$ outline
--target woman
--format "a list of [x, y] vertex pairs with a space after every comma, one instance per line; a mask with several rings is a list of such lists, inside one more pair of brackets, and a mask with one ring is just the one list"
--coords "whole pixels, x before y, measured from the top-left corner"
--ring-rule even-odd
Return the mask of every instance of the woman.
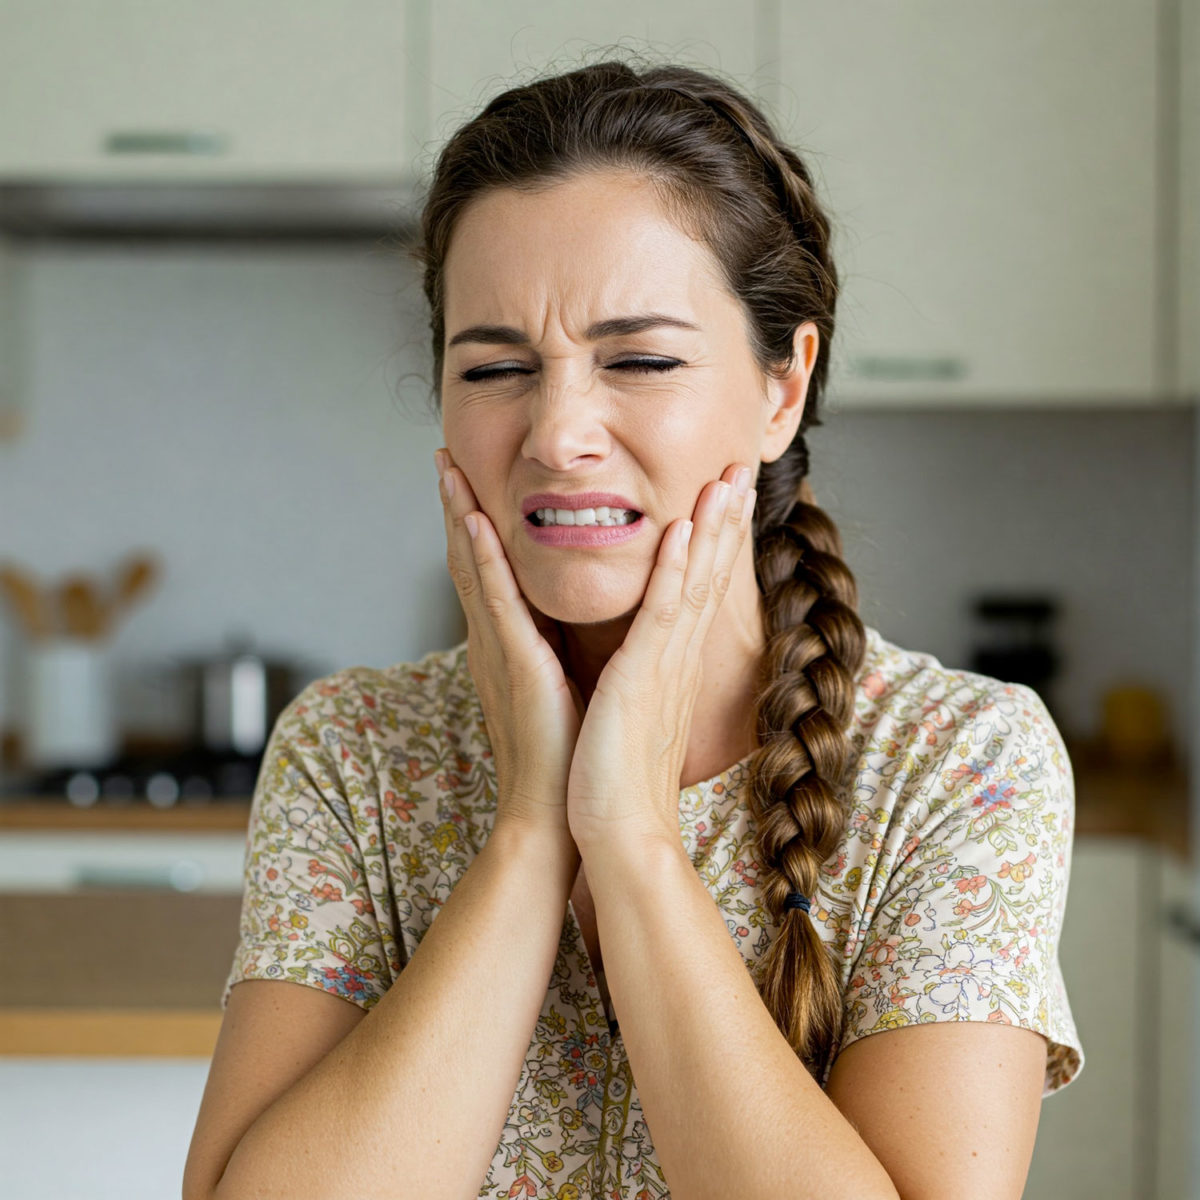
[[443, 149], [424, 211], [421, 248], [445, 446], [437, 455], [449, 567], [469, 623], [466, 644], [381, 671], [357, 666], [310, 684], [276, 723], [253, 802], [240, 944], [222, 1001], [228, 1007], [189, 1157], [184, 1195], [595, 1197], [1021, 1195], [1043, 1098], [1076, 1076], [1083, 1061], [1057, 961], [1073, 824], [1071, 764], [1038, 695], [895, 646], [863, 625], [836, 529], [809, 492], [806, 440], [826, 381], [838, 289], [826, 222], [805, 167], [746, 97], [704, 72], [606, 62], [504, 92]]

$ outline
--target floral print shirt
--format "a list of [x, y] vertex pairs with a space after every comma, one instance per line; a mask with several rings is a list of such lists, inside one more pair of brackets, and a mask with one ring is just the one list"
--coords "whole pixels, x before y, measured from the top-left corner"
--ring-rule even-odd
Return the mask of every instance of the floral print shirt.
[[[1075, 1079], [1085, 1062], [1057, 959], [1072, 853], [1075, 784], [1059, 732], [1037, 692], [942, 664], [931, 655], [899, 648], [867, 625], [867, 656], [859, 675], [846, 778], [851, 810], [839, 845], [823, 865], [809, 915], [840, 967], [845, 1015], [841, 1045], [915, 1022], [972, 1020], [1020, 1025], [1048, 1039], [1043, 1097]], [[392, 985], [490, 832], [495, 813], [495, 772], [481, 707], [466, 665], [466, 643], [388, 668], [351, 667], [316, 680], [297, 695], [276, 721], [258, 777], [248, 827], [240, 939], [220, 1003], [240, 979], [277, 979], [331, 992], [369, 1010]], [[553, 972], [504, 1129], [479, 1196], [574, 1200], [656, 1200], [669, 1196], [618, 1028], [568, 902]], [[761, 902], [753, 822], [744, 801], [749, 759], [680, 792], [680, 836], [750, 970], [761, 960], [778, 929]]]

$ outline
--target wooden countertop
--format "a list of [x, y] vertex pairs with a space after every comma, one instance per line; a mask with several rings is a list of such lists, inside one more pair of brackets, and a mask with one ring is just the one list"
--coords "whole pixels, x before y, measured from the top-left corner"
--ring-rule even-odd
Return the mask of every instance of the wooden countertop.
[[[1190, 860], [1190, 813], [1189, 780], [1184, 766], [1174, 759], [1140, 767], [1112, 762], [1098, 743], [1084, 740], [1067, 741], [1076, 784], [1076, 835], [1107, 834], [1142, 837]], [[70, 805], [64, 798], [0, 796], [0, 830], [8, 829], [85, 831], [103, 829], [179, 832], [245, 831], [248, 824], [250, 797], [178, 805], [160, 809], [142, 800], [115, 804], [102, 802], [87, 808]]]
[[189, 804], [160, 809], [146, 801], [132, 801], [119, 804], [98, 803], [89, 807], [72, 806], [65, 798], [38, 796], [0, 796], [0, 830], [69, 831], [73, 832], [99, 830], [168, 832], [212, 832], [245, 831], [248, 825], [250, 798], [231, 798], [200, 804]]
[[[0, 1055], [155, 1055], [209, 1058], [221, 1024], [220, 993], [236, 946], [240, 895], [105, 890], [50, 894], [0, 894], [0, 957], [27, 965], [0, 985]], [[1140, 837], [1186, 862], [1191, 862], [1190, 780], [1178, 761], [1137, 767], [1111, 762], [1096, 743], [1068, 742], [1076, 786], [1076, 836]], [[0, 797], [0, 830], [245, 831], [248, 821], [250, 798], [160, 809], [140, 802], [80, 808], [46, 797]], [[46, 954], [30, 956], [29, 946], [46, 948]]]

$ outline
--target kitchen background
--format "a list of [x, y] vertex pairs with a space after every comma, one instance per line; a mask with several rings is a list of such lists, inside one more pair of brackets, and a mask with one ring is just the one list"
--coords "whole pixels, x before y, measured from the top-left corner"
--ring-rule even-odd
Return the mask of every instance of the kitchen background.
[[[0, 0], [0, 561], [50, 590], [80, 571], [107, 581], [138, 552], [158, 569], [106, 638], [94, 639], [56, 691], [12, 593], [0, 602], [0, 945], [27, 966], [0, 984], [0, 1143], [22, 1196], [177, 1195], [236, 933], [242, 845], [256, 753], [214, 748], [240, 703], [226, 654], [242, 638], [244, 669], [286, 663], [290, 691], [343, 666], [407, 661], [466, 637], [448, 575], [432, 452], [443, 440], [427, 409], [430, 351], [419, 277], [403, 253], [420, 181], [447, 132], [510, 81], [619, 47], [722, 69], [760, 97], [818, 172], [835, 222], [845, 291], [824, 425], [809, 434], [815, 496], [839, 524], [868, 625], [949, 665], [1038, 683], [1068, 742], [1076, 770], [1077, 838], [1061, 957], [1087, 1063], [1077, 1081], [1045, 1103], [1026, 1196], [1164, 1198], [1200, 1195], [1195, 1139], [1194, 797], [1200, 358], [1200, 0], [1021, 1], [990, 12], [937, 0], [840, 10], [810, 2], [619, 4], [591, 15], [545, 4], [376, 0], [299, 14], [287, 4], [174, 3], [168, 17], [127, 0], [50, 19], [33, 0]], [[109, 708], [75, 713], [76, 747], [54, 745], [38, 712], [86, 694], [109, 697]], [[1045, 621], [984, 618], [981, 596], [1047, 606]], [[225, 795], [179, 788], [218, 763], [246, 767]], [[85, 742], [107, 729], [122, 759], [86, 762]], [[143, 794], [153, 757], [168, 781]], [[206, 714], [194, 688], [218, 677]]]

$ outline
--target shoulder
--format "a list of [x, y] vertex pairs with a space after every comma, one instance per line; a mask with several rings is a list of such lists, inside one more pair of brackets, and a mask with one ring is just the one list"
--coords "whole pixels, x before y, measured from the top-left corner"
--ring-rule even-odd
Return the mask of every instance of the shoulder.
[[359, 809], [358, 816], [377, 817], [380, 801], [390, 793], [404, 796], [411, 806], [446, 781], [445, 767], [449, 757], [455, 765], [479, 743], [482, 716], [466, 665], [466, 643], [382, 668], [362, 665], [346, 667], [309, 681], [277, 716], [261, 766], [259, 793], [280, 797], [303, 795], [324, 797], [334, 807]]
[[401, 662], [383, 668], [362, 665], [346, 667], [310, 681], [278, 715], [275, 734], [329, 750], [336, 749], [335, 761], [343, 761], [381, 740], [396, 743], [413, 734], [428, 736], [443, 734], [468, 723], [478, 703], [465, 662], [465, 643], [449, 649], [433, 651], [417, 660]]
[[900, 809], [921, 808], [923, 820], [936, 811], [949, 816], [949, 809], [967, 800], [1009, 809], [1049, 801], [1062, 809], [1074, 807], [1074, 784], [1069, 757], [1060, 732], [1042, 697], [1031, 687], [963, 669], [946, 667], [932, 654], [900, 648], [869, 629], [869, 650], [858, 690], [853, 736], [857, 752], [855, 791], [862, 799], [879, 799], [879, 807], [896, 814]]

